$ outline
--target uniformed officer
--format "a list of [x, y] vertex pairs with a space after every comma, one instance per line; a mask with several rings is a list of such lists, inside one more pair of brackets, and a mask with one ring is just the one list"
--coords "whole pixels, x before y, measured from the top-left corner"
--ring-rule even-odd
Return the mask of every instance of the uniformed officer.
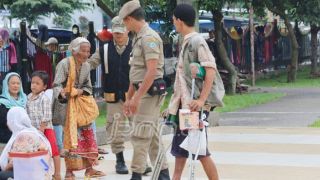
[[[130, 84], [127, 99], [124, 106], [124, 113], [133, 117], [133, 130], [131, 140], [134, 150], [131, 168], [133, 172], [131, 179], [136, 180], [140, 179], [147, 161], [147, 156], [149, 152], [151, 162], [154, 166], [158, 152], [164, 150], [159, 148], [160, 144], [158, 127], [159, 124], [160, 108], [163, 102], [165, 95], [158, 91], [154, 84], [161, 83], [164, 71], [163, 68], [164, 63], [163, 46], [161, 38], [155, 31], [151, 29], [145, 21], [144, 12], [138, 0], [132, 0], [123, 5], [119, 13], [119, 16], [123, 21], [128, 30], [134, 32], [132, 56], [130, 60], [130, 74], [129, 72]], [[165, 159], [161, 169], [159, 179], [170, 179], [169, 174], [167, 161]]]
[[116, 156], [116, 173], [121, 174], [128, 174], [128, 169], [125, 163], [123, 155], [125, 141], [129, 139], [130, 131], [129, 123], [126, 119], [123, 113], [123, 105], [126, 99], [126, 93], [129, 87], [129, 72], [130, 66], [128, 64], [132, 48], [131, 41], [128, 37], [128, 31], [118, 16], [117, 16], [112, 19], [112, 30], [113, 40], [106, 44], [96, 51], [96, 52], [88, 61], [92, 68], [95, 68], [102, 63], [104, 96], [107, 103], [107, 122], [106, 126], [107, 134], [107, 143], [110, 143], [112, 151]]

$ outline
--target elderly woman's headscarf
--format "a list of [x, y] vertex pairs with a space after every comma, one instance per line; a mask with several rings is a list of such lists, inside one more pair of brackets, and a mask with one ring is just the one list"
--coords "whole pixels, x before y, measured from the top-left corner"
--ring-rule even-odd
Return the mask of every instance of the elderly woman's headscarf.
[[80, 45], [83, 43], [87, 43], [90, 44], [90, 43], [86, 38], [82, 37], [78, 37], [73, 40], [71, 42], [68, 47], [68, 50], [72, 52], [72, 51], [76, 51], [79, 47], [80, 49]]
[[20, 88], [18, 95], [18, 99], [17, 100], [9, 94], [9, 80], [12, 76], [16, 76], [19, 77], [20, 81], [21, 82], [21, 78], [20, 75], [14, 72], [10, 72], [12, 73], [8, 73], [3, 81], [2, 93], [0, 99], [0, 104], [2, 104], [6, 106], [6, 108], [10, 108], [14, 106], [24, 107], [26, 106], [27, 98], [27, 97], [23, 90], [22, 83], [21, 83]]
[[7, 118], [7, 125], [12, 132], [12, 135], [10, 139], [4, 149], [0, 157], [0, 166], [2, 170], [4, 170], [8, 163], [8, 154], [11, 150], [14, 142], [20, 133], [31, 133], [35, 134], [42, 139], [44, 143], [46, 143], [47, 147], [51, 154], [51, 151], [50, 144], [44, 135], [40, 133], [37, 129], [32, 126], [31, 121], [25, 109], [21, 107], [13, 107], [8, 111]]

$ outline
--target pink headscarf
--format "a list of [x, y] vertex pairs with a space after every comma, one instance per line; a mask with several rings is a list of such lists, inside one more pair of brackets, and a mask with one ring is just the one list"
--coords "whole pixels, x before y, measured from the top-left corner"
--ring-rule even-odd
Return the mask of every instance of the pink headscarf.
[[0, 35], [1, 39], [5, 41], [6, 42], [9, 38], [9, 33], [7, 29], [1, 28], [0, 29]]

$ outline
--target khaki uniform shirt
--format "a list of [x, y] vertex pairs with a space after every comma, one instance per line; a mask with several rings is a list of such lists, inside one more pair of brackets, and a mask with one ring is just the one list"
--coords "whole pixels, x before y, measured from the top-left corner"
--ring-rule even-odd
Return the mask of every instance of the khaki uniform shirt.
[[194, 95], [195, 96], [191, 97], [192, 82], [191, 72], [189, 67], [190, 63], [195, 62], [199, 64], [204, 67], [209, 67], [215, 69], [216, 72], [214, 81], [211, 92], [206, 100], [205, 105], [212, 106], [222, 106], [223, 104], [222, 99], [225, 93], [223, 83], [217, 69], [216, 65], [215, 60], [205, 40], [197, 33], [193, 32], [185, 36], [182, 45], [178, 61], [174, 86], [174, 93], [170, 100], [169, 109], [169, 114], [176, 114], [179, 108], [180, 103], [183, 108], [188, 108], [188, 104], [193, 98], [197, 100], [200, 96], [203, 84], [203, 80], [196, 78]]
[[130, 66], [130, 71], [129, 76], [131, 84], [132, 83], [137, 83], [142, 82], [144, 78], [147, 71], [147, 67], [146, 65], [147, 61], [153, 59], [157, 59], [158, 61], [157, 70], [156, 74], [155, 79], [163, 78], [164, 71], [163, 68], [164, 64], [163, 45], [162, 39], [160, 37], [156, 32], [149, 27], [147, 23], [146, 23], [140, 31], [141, 32], [137, 33], [133, 40], [133, 45], [132, 54], [129, 62]]

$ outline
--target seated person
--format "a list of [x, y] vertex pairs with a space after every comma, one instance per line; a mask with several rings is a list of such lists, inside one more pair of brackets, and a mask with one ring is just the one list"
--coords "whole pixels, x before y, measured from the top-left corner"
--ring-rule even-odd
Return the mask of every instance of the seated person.
[[7, 114], [10, 108], [15, 107], [13, 106], [25, 107], [27, 101], [27, 97], [25, 93], [23, 92], [22, 83], [20, 75], [14, 72], [12, 72], [7, 74], [2, 82], [2, 93], [0, 96], [0, 143], [8, 143], [9, 140], [12, 134], [7, 125]]
[[[9, 157], [8, 153], [11, 152], [24, 152], [24, 153], [41, 151], [46, 150], [50, 152], [46, 155], [49, 160], [51, 157], [51, 151], [50, 144], [43, 134], [40, 133], [37, 129], [33, 127], [25, 109], [21, 107], [13, 107], [8, 111], [7, 118], [7, 124], [9, 128], [12, 132], [12, 135], [9, 141], [5, 147], [0, 157], [0, 180], [6, 180], [11, 177], [13, 179], [13, 161]], [[47, 171], [48, 172], [47, 177], [51, 177], [52, 173], [52, 168], [50, 167], [51, 170]]]

